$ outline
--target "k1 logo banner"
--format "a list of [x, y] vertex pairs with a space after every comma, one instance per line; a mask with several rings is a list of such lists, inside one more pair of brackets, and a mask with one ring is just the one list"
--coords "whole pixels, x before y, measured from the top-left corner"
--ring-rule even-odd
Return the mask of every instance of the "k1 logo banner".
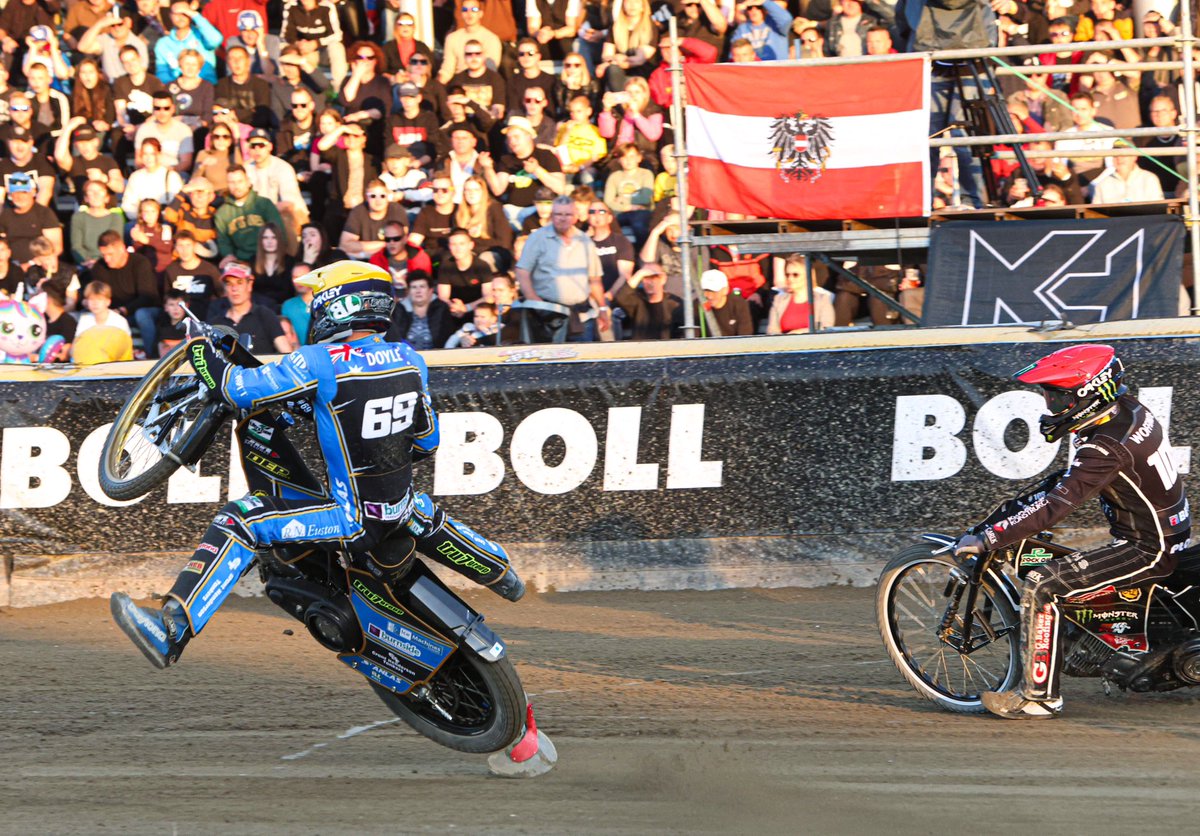
[[996, 222], [945, 222], [934, 228], [931, 238], [928, 288], [923, 316], [926, 325], [997, 325], [1067, 320], [1075, 325], [1118, 320], [1177, 316], [1185, 228], [1181, 217], [1168, 215], [1105, 219]]

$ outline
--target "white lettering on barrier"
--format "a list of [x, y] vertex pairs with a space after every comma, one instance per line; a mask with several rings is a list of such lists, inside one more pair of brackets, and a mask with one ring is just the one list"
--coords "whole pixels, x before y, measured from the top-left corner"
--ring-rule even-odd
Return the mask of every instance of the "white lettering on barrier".
[[[539, 493], [553, 495], [566, 493], [578, 487], [588, 478], [595, 466], [598, 456], [598, 441], [594, 430], [586, 418], [578, 412], [563, 408], [547, 408], [529, 415], [515, 429], [511, 440], [510, 455], [513, 471], [525, 486]], [[552, 467], [546, 464], [544, 455], [546, 442], [555, 437], [562, 439], [566, 452], [559, 464]]]
[[0, 508], [38, 508], [54, 506], [66, 499], [71, 490], [72, 480], [67, 470], [62, 466], [70, 456], [70, 442], [66, 435], [53, 427], [6, 427], [0, 436]]
[[500, 485], [505, 475], [504, 461], [496, 452], [504, 441], [504, 430], [499, 420], [488, 413], [476, 412], [439, 414], [440, 444], [435, 460], [434, 495], [479, 495], [488, 493]]
[[704, 488], [719, 488], [723, 482], [723, 460], [705, 461], [701, 460], [704, 432], [705, 404], [677, 404], [672, 406], [668, 451], [667, 481], [666, 488], [671, 489]]
[[603, 489], [607, 491], [628, 490], [654, 490], [658, 488], [659, 463], [638, 463], [642, 407], [614, 407], [609, 409], [605, 446], [604, 480]]
[[[892, 451], [892, 481], [930, 481], [950, 478], [961, 471], [967, 460], [967, 444], [958, 436], [966, 426], [966, 410], [957, 400], [945, 394], [897, 396]], [[980, 463], [991, 473], [1004, 479], [1027, 480], [1050, 468], [1059, 452], [1060, 443], [1050, 444], [1043, 441], [1037, 427], [1039, 417], [1046, 412], [1042, 396], [1034, 391], [1019, 390], [1001, 393], [985, 402], [976, 413], [971, 434], [974, 451]], [[1138, 391], [1138, 398], [1161, 420], [1165, 434], [1170, 422], [1172, 387], [1148, 387]], [[1029, 439], [1020, 450], [1010, 450], [1004, 440], [1005, 431], [1016, 420], [1026, 424]], [[1190, 464], [1191, 447], [1173, 447], [1170, 453], [1178, 471], [1186, 472]]]

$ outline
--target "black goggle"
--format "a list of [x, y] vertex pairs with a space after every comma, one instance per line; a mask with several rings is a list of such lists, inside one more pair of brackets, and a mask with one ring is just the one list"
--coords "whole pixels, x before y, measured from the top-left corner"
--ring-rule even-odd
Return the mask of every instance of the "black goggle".
[[1074, 392], [1075, 391], [1048, 387], [1042, 387], [1047, 407], [1051, 415], [1058, 415], [1064, 413], [1074, 407], [1078, 402]]

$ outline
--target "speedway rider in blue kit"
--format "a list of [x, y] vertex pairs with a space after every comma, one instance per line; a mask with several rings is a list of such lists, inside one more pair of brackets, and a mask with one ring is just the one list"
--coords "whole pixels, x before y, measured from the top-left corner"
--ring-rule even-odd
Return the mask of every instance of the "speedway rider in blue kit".
[[1067, 471], [1048, 480], [1045, 489], [1021, 500], [1023, 507], [1008, 516], [958, 540], [956, 554], [971, 555], [1002, 549], [1051, 527], [1088, 500], [1098, 497], [1114, 540], [1092, 551], [1054, 558], [1025, 574], [1021, 603], [1022, 680], [1014, 690], [982, 693], [982, 705], [991, 713], [1009, 719], [1037, 719], [1057, 716], [1063, 704], [1058, 692], [1063, 624], [1058, 601], [1110, 587], [1131, 587], [1171, 575], [1180, 553], [1190, 542], [1190, 514], [1186, 492], [1175, 468], [1165, 428], [1145, 406], [1130, 395], [1122, 382], [1123, 366], [1110, 346], [1080, 345], [1059, 350], [1014, 374], [1013, 379], [1042, 388], [1049, 414], [1041, 417], [1040, 430], [1049, 443], [1075, 432], [1074, 459]]
[[418, 551], [515, 601], [525, 592], [503, 548], [449, 517], [425, 494], [412, 490], [412, 461], [435, 452], [440, 434], [428, 392], [426, 364], [409, 345], [384, 341], [394, 303], [389, 273], [361, 262], [342, 261], [323, 267], [298, 281], [313, 290], [309, 344], [273, 363], [254, 368], [233, 365], [210, 339], [192, 344], [192, 364], [211, 395], [244, 410], [281, 402], [311, 403], [317, 438], [324, 456], [329, 497], [316, 498], [285, 488], [282, 496], [249, 495], [226, 505], [216, 517], [170, 591], [161, 611], [138, 607], [122, 592], [111, 596], [113, 618], [154, 665], [163, 669], [177, 660], [185, 644], [205, 626], [261, 550], [309, 545], [347, 552], [382, 576], [404, 564], [411, 553], [383, 547], [385, 543], [410, 534]]

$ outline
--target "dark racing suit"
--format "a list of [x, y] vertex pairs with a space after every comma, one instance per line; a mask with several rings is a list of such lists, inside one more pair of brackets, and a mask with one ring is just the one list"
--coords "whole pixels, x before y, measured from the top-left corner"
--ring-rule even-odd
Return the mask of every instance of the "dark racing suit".
[[1066, 474], [1047, 492], [1016, 513], [985, 528], [982, 534], [987, 549], [996, 550], [1037, 534], [1060, 521], [1097, 494], [1115, 540], [1100, 549], [1054, 559], [1026, 574], [1021, 603], [1024, 697], [1046, 701], [1057, 697], [1062, 626], [1058, 601], [1110, 585], [1131, 586], [1170, 575], [1176, 566], [1177, 553], [1187, 546], [1191, 530], [1187, 497], [1172, 460], [1166, 433], [1150, 411], [1128, 394], [1118, 400], [1119, 409], [1112, 418], [1081, 430], [1075, 439], [1075, 458]]
[[[375, 557], [374, 547], [404, 529], [415, 538], [418, 551], [485, 585], [497, 584], [508, 570], [509, 560], [503, 548], [447, 516], [427, 495], [412, 491], [412, 451], [430, 454], [436, 450], [440, 433], [427, 390], [427, 371], [423, 360], [407, 344], [389, 343], [378, 335], [343, 344], [305, 346], [274, 363], [251, 369], [222, 363], [209, 352], [196, 370], [213, 378], [222, 397], [239, 408], [250, 409], [269, 403], [306, 398], [312, 402], [317, 437], [324, 459], [331, 498], [319, 498], [283, 485], [279, 496], [249, 495], [226, 505], [214, 519], [168, 595], [182, 604], [194, 635], [200, 631], [253, 563], [256, 550], [310, 544]], [[378, 557], [383, 570], [392, 568], [385, 557]]]

